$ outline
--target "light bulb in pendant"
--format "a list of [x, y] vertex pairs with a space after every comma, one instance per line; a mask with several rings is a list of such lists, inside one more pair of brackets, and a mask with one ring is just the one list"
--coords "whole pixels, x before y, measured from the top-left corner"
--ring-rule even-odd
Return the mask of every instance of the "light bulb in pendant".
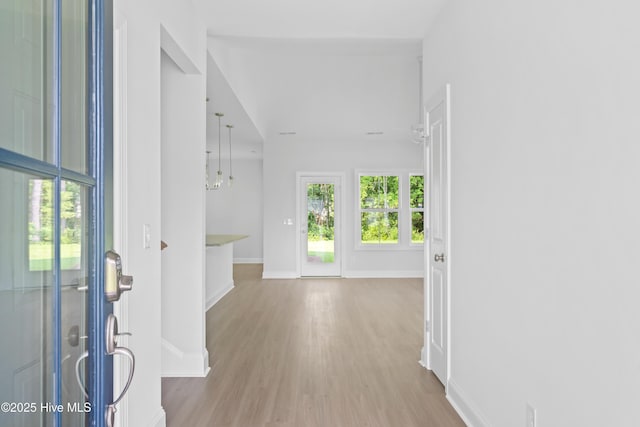
[[218, 168], [214, 185], [213, 184], [214, 189], [219, 189], [223, 183], [223, 179], [221, 167], [221, 118], [225, 115], [219, 112], [214, 114], [218, 119]]
[[206, 153], [205, 173], [205, 186], [206, 190], [210, 190], [212, 187], [209, 182], [209, 156], [211, 152], [212, 151], [207, 150]]
[[230, 124], [225, 125], [228, 129], [229, 152], [229, 176], [228, 185], [230, 188], [232, 187], [234, 178], [232, 174], [232, 154], [231, 137], [231, 133], [234, 126]]

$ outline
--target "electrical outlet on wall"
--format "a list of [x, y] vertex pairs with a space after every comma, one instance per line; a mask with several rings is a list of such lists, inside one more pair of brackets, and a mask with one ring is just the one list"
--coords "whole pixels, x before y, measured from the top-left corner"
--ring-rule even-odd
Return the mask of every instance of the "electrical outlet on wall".
[[536, 427], [536, 410], [531, 404], [527, 403], [526, 408], [526, 422], [525, 426], [528, 427]]

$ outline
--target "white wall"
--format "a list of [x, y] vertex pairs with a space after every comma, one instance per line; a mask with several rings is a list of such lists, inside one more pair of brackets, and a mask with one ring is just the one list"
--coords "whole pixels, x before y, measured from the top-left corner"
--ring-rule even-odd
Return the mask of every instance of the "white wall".
[[[207, 213], [206, 224], [207, 234], [244, 234], [250, 237], [233, 243], [233, 257], [235, 263], [261, 263], [263, 259], [263, 204], [262, 159], [233, 159], [233, 166], [234, 183], [232, 188], [227, 187], [228, 169], [228, 159], [223, 159], [223, 171], [225, 175], [225, 182], [222, 189], [207, 191]], [[210, 165], [211, 177], [215, 178], [215, 172], [217, 168], [217, 160], [212, 160]]]
[[[300, 235], [296, 232], [296, 172], [343, 172], [346, 178], [343, 189], [345, 200], [343, 213], [344, 253], [343, 276], [384, 276], [421, 275], [423, 263], [421, 250], [391, 251], [376, 251], [356, 250], [356, 192], [355, 169], [387, 170], [392, 169], [422, 169], [422, 147], [403, 140], [388, 140], [383, 136], [374, 136], [368, 141], [306, 141], [295, 138], [279, 137], [265, 142], [264, 159], [264, 277], [291, 277], [296, 275], [296, 241]], [[282, 224], [285, 218], [291, 218], [295, 221], [293, 226]]]
[[452, 349], [450, 393], [475, 425], [502, 427], [524, 426], [526, 401], [537, 408], [539, 426], [636, 426], [640, 368], [638, 260], [640, 256], [640, 208], [637, 185], [640, 181], [638, 100], [640, 96], [638, 4], [626, 1], [596, 2], [559, 1], [520, 2], [489, 0], [482, 2], [451, 0], [424, 41], [425, 99], [447, 81], [452, 84], [452, 212], [451, 271]]
[[[161, 62], [161, 147], [162, 151], [161, 162], [161, 238], [169, 245], [162, 253], [162, 376], [204, 376], [208, 370], [208, 356], [205, 339], [205, 324], [203, 302], [206, 298], [204, 290], [204, 246], [205, 202], [204, 190], [205, 172], [205, 102], [202, 98], [206, 86], [205, 73], [186, 74], [184, 69], [190, 66], [189, 62], [177, 64], [163, 50]], [[160, 45], [172, 44], [166, 32]], [[174, 54], [173, 58], [179, 58], [180, 54]]]
[[[263, 152], [264, 164], [264, 277], [295, 277], [297, 258], [296, 246], [299, 235], [296, 231], [296, 172], [340, 172], [345, 174], [344, 239], [343, 275], [421, 275], [423, 254], [419, 251], [354, 251], [355, 205], [354, 173], [356, 169], [421, 169], [421, 148], [410, 143], [409, 128], [418, 118], [418, 67], [416, 43], [401, 44], [314, 42], [256, 42], [244, 44], [225, 40], [214, 43], [210, 41], [209, 48], [227, 79], [265, 138]], [[365, 136], [367, 131], [384, 131], [383, 136]], [[280, 131], [296, 131], [298, 135], [280, 136]], [[283, 225], [283, 219], [294, 219], [294, 226]]]
[[[154, 1], [144, 0], [129, 2], [117, 0], [115, 8], [127, 25], [127, 69], [128, 73], [127, 110], [127, 148], [124, 154], [127, 161], [127, 226], [125, 233], [128, 237], [127, 259], [123, 261], [127, 271], [134, 276], [134, 288], [127, 296], [129, 308], [128, 330], [133, 333], [129, 343], [137, 359], [135, 376], [129, 391], [129, 426], [164, 425], [164, 412], [161, 407], [161, 310], [161, 257], [159, 243], [161, 236], [161, 183], [160, 62], [160, 29], [161, 23], [197, 65], [204, 62], [206, 32], [189, 2]], [[152, 248], [144, 249], [142, 243], [142, 224], [150, 224]], [[196, 102], [192, 108], [198, 109]]]
[[[209, 38], [209, 51], [229, 85], [264, 138], [264, 277], [295, 277], [297, 260], [296, 245], [299, 234], [294, 226], [282, 225], [285, 218], [296, 220], [296, 171], [341, 172], [347, 176], [344, 193], [348, 202], [344, 212], [345, 258], [343, 266], [345, 275], [422, 275], [422, 256], [420, 251], [355, 251], [354, 232], [355, 223], [353, 174], [356, 169], [366, 168], [387, 169], [421, 169], [421, 148], [410, 143], [410, 127], [418, 120], [418, 93], [420, 42], [408, 40], [297, 40], [226, 38]], [[369, 131], [383, 131], [385, 136], [365, 136]], [[280, 132], [295, 131], [296, 135], [282, 138]]]

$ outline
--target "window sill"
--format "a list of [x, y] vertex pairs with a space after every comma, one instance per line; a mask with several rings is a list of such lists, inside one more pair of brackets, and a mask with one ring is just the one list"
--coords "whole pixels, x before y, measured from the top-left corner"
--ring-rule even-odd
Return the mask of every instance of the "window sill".
[[362, 252], [371, 251], [423, 251], [425, 245], [419, 244], [413, 244], [409, 245], [405, 244], [357, 244], [355, 247], [355, 251], [364, 251]]

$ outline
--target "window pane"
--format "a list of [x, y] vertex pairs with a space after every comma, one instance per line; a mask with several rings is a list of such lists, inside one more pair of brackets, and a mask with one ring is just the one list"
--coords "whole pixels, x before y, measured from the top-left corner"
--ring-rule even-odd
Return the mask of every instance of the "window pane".
[[411, 231], [412, 229], [411, 243], [424, 243], [424, 212], [412, 212], [412, 226]]
[[[88, 265], [89, 231], [87, 214], [89, 189], [85, 186], [74, 182], [62, 180], [61, 185], [60, 200], [60, 229], [61, 283], [62, 287], [60, 296], [61, 312], [61, 332], [63, 337], [85, 337], [89, 335], [87, 324], [88, 314], [87, 301], [88, 293], [87, 289], [89, 272]], [[88, 341], [83, 338], [76, 339], [62, 339], [61, 348], [63, 360], [61, 368], [62, 388], [62, 403], [66, 409], [71, 405], [83, 405], [86, 400], [82, 389], [77, 385], [75, 361], [82, 360], [78, 366], [84, 379], [88, 379], [89, 365], [83, 355], [88, 348]], [[62, 416], [62, 426], [87, 426], [88, 414], [80, 411], [63, 411]]]
[[410, 208], [424, 208], [424, 175], [411, 175], [410, 178]]
[[334, 195], [334, 184], [325, 184], [315, 183], [307, 185], [307, 261], [313, 263], [333, 263], [335, 259], [334, 230], [335, 218]]
[[361, 208], [368, 209], [397, 209], [399, 204], [398, 202], [399, 196], [399, 180], [398, 176], [360, 176], [360, 202]]
[[51, 119], [53, 101], [52, 66], [52, 2], [41, 0], [21, 1], [3, 1], [0, 5], [0, 88], [0, 147], [31, 157], [48, 162], [53, 162]]
[[86, 128], [87, 118], [86, 108], [87, 100], [86, 92], [87, 82], [87, 4], [86, 0], [66, 0], [62, 8], [62, 30], [61, 93], [62, 104], [61, 119], [61, 155], [63, 167], [82, 173], [88, 173], [87, 148], [87, 132]]
[[363, 212], [361, 218], [361, 243], [366, 244], [398, 244], [398, 212]]
[[[52, 228], [54, 212], [49, 195], [53, 186], [51, 180], [30, 176], [0, 168], [0, 323], [3, 327], [3, 343], [0, 347], [0, 402], [35, 402], [38, 406], [35, 412], [0, 413], [0, 426], [53, 426], [53, 414], [38, 410], [40, 402], [53, 402], [54, 378], [54, 348], [53, 344], [54, 330], [54, 274], [50, 268], [52, 264], [54, 232]], [[34, 269], [35, 264], [50, 267]], [[35, 254], [34, 245], [40, 249]]]
[[29, 271], [51, 271], [53, 267], [53, 235], [54, 231], [53, 218], [54, 207], [53, 200], [53, 182], [49, 180], [33, 178], [28, 181], [30, 200], [30, 207], [28, 227], [29, 255]]
[[[50, 271], [53, 267], [53, 186], [52, 181], [40, 179], [29, 179], [29, 190], [32, 200], [31, 210], [29, 218], [29, 271]], [[61, 181], [61, 248], [61, 270], [80, 270], [81, 254], [81, 241], [82, 234], [86, 229], [82, 212], [82, 203], [86, 198], [86, 190], [79, 184], [67, 181]]]

